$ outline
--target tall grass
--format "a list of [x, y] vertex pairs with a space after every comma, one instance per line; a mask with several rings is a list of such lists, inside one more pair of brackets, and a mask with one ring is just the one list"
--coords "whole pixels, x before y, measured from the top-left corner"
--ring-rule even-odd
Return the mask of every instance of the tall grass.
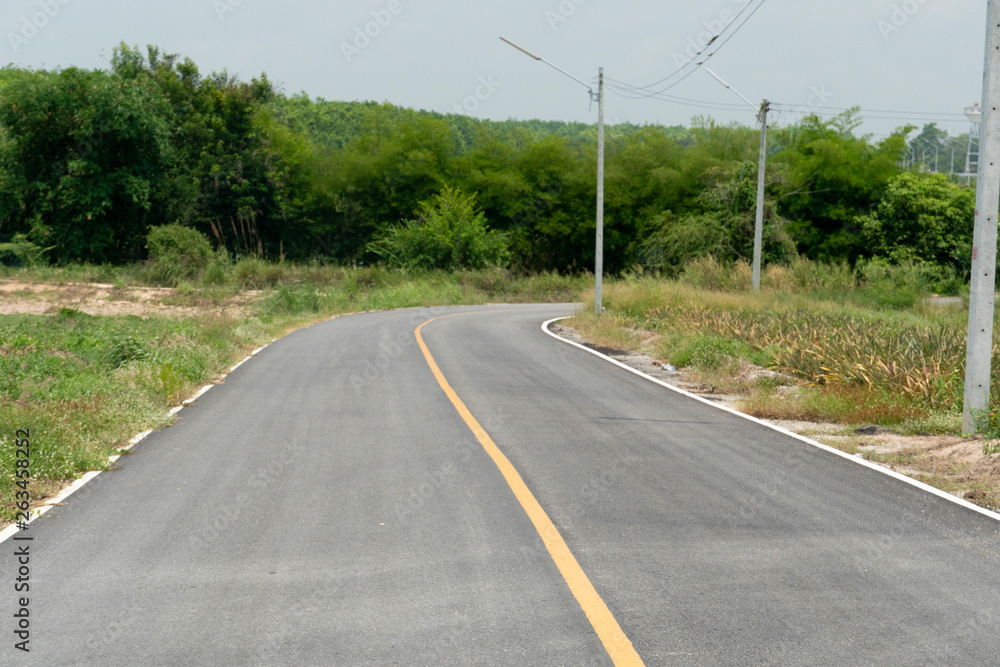
[[[605, 285], [606, 322], [584, 312], [577, 319], [578, 325], [599, 342], [614, 337], [608, 326], [631, 332], [646, 331], [655, 336], [645, 350], [674, 365], [693, 367], [718, 381], [721, 370], [735, 376], [751, 362], [797, 379], [804, 388], [791, 401], [772, 393], [773, 387], [747, 387], [730, 377], [729, 387], [753, 393], [748, 408], [760, 416], [790, 416], [884, 424], [917, 430], [956, 430], [962, 402], [967, 318], [964, 308], [937, 308], [924, 301], [929, 292], [941, 286], [942, 275], [922, 265], [891, 266], [872, 263], [853, 271], [845, 265], [821, 265], [801, 258], [790, 265], [766, 268], [759, 293], [749, 290], [749, 269], [744, 263], [726, 267], [709, 258], [693, 261], [678, 281], [632, 276]], [[994, 347], [994, 397], [1000, 397], [1000, 345]]]

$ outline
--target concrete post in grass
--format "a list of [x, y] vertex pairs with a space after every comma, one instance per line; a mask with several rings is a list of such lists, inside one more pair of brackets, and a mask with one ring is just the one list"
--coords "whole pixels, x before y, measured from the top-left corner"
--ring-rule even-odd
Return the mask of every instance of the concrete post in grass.
[[996, 81], [1000, 74], [1000, 0], [989, 0], [984, 74], [982, 119], [980, 129], [980, 154], [977, 183], [976, 212], [972, 254], [969, 316], [963, 413], [963, 432], [976, 432], [976, 417], [989, 409], [992, 357], [998, 218], [1000, 211], [1000, 82]]

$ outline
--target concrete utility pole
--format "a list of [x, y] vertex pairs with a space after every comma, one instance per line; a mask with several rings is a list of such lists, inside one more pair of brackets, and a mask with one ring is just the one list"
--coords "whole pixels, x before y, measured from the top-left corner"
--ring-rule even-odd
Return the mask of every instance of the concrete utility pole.
[[756, 209], [755, 236], [753, 261], [752, 284], [754, 290], [760, 290], [760, 282], [762, 247], [763, 223], [765, 184], [767, 148], [767, 119], [769, 108], [768, 100], [764, 99], [760, 108], [761, 135], [760, 144], [759, 166]]
[[604, 82], [603, 67], [599, 67], [598, 100], [598, 155], [597, 178], [596, 225], [595, 274], [595, 314], [600, 315], [603, 310], [602, 290], [603, 280], [603, 242], [604, 232], [603, 228], [604, 208], [604, 148], [605, 142], [604, 111]]
[[[752, 285], [754, 290], [760, 290], [760, 273], [762, 249], [763, 219], [764, 196], [766, 168], [767, 142], [767, 116], [769, 109], [769, 102], [765, 97], [758, 111], [758, 116], [761, 123], [761, 133], [755, 227], [755, 236], [753, 261]], [[752, 102], [732, 87], [718, 75], [710, 69], [706, 68], [707, 73], [717, 80], [722, 86], [730, 90], [746, 102], [751, 108], [758, 109]]]
[[963, 414], [963, 431], [970, 433], [976, 430], [976, 415], [989, 409], [993, 334], [996, 256], [997, 250], [998, 212], [1000, 208], [1000, 87], [994, 78], [1000, 75], [1000, 0], [989, 0], [984, 74], [982, 119], [980, 127], [980, 156], [978, 161], [976, 211], [972, 256], [969, 317]]
[[588, 84], [555, 65], [500, 36], [501, 40], [533, 59], [545, 64], [586, 87], [589, 92], [592, 101], [597, 100], [599, 109], [598, 132], [597, 199], [596, 227], [595, 276], [595, 313], [599, 314], [603, 312], [602, 292], [603, 278], [603, 230], [604, 196], [604, 86], [603, 67], [599, 68], [599, 88], [597, 94]]

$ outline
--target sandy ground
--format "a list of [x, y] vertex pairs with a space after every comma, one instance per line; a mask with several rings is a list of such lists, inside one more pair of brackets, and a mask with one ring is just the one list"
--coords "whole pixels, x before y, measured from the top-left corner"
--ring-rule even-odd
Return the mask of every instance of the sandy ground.
[[[877, 426], [858, 428], [842, 424], [779, 420], [762, 420], [851, 454], [857, 455], [992, 510], [1000, 512], [1000, 455], [985, 455], [982, 438], [953, 435], [901, 435]], [[667, 370], [655, 359], [647, 355], [629, 351], [613, 350], [590, 344], [572, 328], [555, 324], [550, 327], [554, 333], [602, 352], [627, 365], [671, 385], [739, 411], [741, 396], [718, 393], [714, 387], [695, 382], [684, 369]]]
[[182, 301], [174, 289], [157, 287], [118, 287], [103, 283], [64, 284], [31, 283], [0, 279], [0, 314], [55, 314], [62, 308], [70, 308], [92, 315], [133, 315], [144, 317], [156, 315], [178, 317], [185, 317], [209, 313], [239, 315], [259, 293], [253, 292], [243, 292], [240, 296], [220, 304], [194, 298], [188, 299], [193, 305], [169, 305], [162, 302], [173, 299]]

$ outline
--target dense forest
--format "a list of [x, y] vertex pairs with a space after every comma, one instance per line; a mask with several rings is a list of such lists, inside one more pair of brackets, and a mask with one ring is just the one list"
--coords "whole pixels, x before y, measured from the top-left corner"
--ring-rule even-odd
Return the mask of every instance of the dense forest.
[[[0, 71], [0, 240], [8, 262], [36, 256], [53, 263], [122, 263], [145, 258], [150, 229], [173, 223], [196, 229], [230, 255], [349, 264], [502, 264], [518, 271], [582, 272], [593, 266], [597, 128], [584, 124], [536, 121], [497, 122], [410, 110], [386, 104], [329, 101], [279, 93], [265, 75], [246, 83], [224, 72], [202, 75], [195, 63], [150, 47], [145, 51], [122, 44], [115, 50], [109, 70], [40, 71], [9, 68]], [[880, 256], [889, 262], [926, 261], [968, 273], [975, 191], [959, 180], [935, 173], [921, 145], [950, 140], [931, 124], [909, 142], [917, 127], [905, 126], [881, 141], [857, 135], [856, 111], [829, 120], [813, 116], [770, 132], [765, 211], [765, 261], [778, 262], [797, 256], [852, 263]], [[696, 117], [691, 127], [617, 125], [608, 129], [606, 168], [606, 266], [612, 273], [640, 266], [674, 272], [692, 258], [709, 255], [724, 261], [751, 257], [757, 174], [757, 130]], [[438, 252], [456, 239], [467, 245], [462, 252]]]

